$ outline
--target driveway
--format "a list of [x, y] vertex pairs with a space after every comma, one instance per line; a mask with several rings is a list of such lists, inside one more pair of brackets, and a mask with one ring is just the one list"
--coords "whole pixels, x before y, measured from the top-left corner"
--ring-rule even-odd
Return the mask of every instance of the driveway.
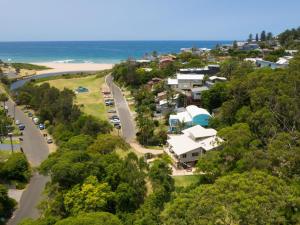
[[[15, 107], [15, 115], [17, 120], [18, 120], [26, 126], [25, 130], [23, 132], [23, 140], [20, 144], [30, 163], [32, 167], [36, 167], [40, 165], [42, 161], [48, 157], [49, 151], [46, 142], [41, 133], [37, 128], [32, 121], [19, 107]], [[16, 225], [22, 220], [26, 218], [34, 218], [34, 219], [39, 217], [39, 213], [36, 207], [42, 198], [42, 194], [46, 184], [50, 179], [37, 173], [34, 173], [29, 183], [23, 193], [20, 200], [18, 207], [15, 211], [12, 217], [7, 224], [10, 225]], [[10, 100], [6, 103], [8, 107], [9, 115], [14, 116], [14, 103]]]

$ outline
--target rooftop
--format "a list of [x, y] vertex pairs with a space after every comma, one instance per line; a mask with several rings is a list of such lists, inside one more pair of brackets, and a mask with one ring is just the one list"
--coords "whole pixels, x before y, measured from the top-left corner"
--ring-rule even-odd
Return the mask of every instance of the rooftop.
[[204, 75], [202, 74], [183, 74], [177, 73], [176, 75], [178, 80], [202, 80], [204, 79]]

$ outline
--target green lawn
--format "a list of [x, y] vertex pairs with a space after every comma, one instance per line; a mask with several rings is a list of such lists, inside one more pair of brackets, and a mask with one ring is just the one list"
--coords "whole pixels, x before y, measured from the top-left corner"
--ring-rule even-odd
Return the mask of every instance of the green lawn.
[[49, 83], [50, 85], [62, 90], [66, 88], [73, 90], [81, 86], [89, 89], [89, 92], [85, 93], [81, 93], [77, 94], [76, 100], [76, 104], [84, 107], [79, 108], [86, 114], [94, 116], [99, 119], [106, 119], [106, 109], [103, 101], [103, 97], [101, 92], [101, 88], [104, 82], [104, 77], [98, 77], [95, 75], [89, 76], [79, 78], [63, 79], [58, 79], [42, 82], [43, 83]]
[[199, 178], [199, 176], [197, 175], [188, 175], [186, 176], [173, 176], [173, 177], [175, 181], [175, 186], [178, 187], [186, 187], [193, 184], [197, 183], [197, 182]]

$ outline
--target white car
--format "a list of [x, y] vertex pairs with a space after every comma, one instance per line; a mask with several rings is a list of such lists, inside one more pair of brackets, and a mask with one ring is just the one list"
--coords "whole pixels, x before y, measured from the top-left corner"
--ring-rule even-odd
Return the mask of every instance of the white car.
[[118, 119], [111, 119], [110, 122], [114, 124], [119, 124], [120, 122], [120, 120]]
[[16, 120], [15, 123], [16, 125], [20, 125], [20, 121], [18, 120]]

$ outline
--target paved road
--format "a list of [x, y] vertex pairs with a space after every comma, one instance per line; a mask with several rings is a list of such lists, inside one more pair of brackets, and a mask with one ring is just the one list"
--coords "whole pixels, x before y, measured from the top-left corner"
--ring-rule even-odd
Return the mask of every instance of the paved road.
[[[33, 167], [39, 166], [42, 161], [48, 157], [49, 151], [47, 144], [40, 132], [29, 117], [18, 107], [15, 107], [15, 113], [16, 119], [20, 120], [26, 127], [23, 133], [23, 141], [21, 145], [29, 161]], [[34, 173], [26, 189], [23, 193], [18, 207], [14, 213], [12, 217], [7, 224], [10, 225], [16, 225], [25, 218], [38, 218], [39, 213], [36, 207], [39, 202], [40, 202], [45, 185], [49, 180], [49, 178], [38, 174], [39, 173]], [[13, 116], [14, 108], [14, 103], [10, 100], [6, 103], [9, 109], [9, 115]]]
[[73, 71], [69, 72], [61, 72], [47, 73], [36, 75], [32, 75], [34, 76], [23, 78], [25, 79], [18, 80], [11, 84], [10, 89], [13, 90], [14, 90], [21, 87], [22, 86], [26, 83], [33, 79], [45, 78], [48, 77], [61, 75], [68, 74], [73, 74], [82, 73], [87, 74], [98, 72], [96, 71]]
[[114, 84], [113, 79], [111, 75], [107, 75], [109, 76], [106, 76], [106, 82], [110, 89], [113, 95], [116, 107], [116, 108], [118, 112], [122, 127], [122, 133], [123, 137], [127, 142], [131, 142], [135, 139], [136, 133], [134, 122], [127, 103], [119, 87]]

